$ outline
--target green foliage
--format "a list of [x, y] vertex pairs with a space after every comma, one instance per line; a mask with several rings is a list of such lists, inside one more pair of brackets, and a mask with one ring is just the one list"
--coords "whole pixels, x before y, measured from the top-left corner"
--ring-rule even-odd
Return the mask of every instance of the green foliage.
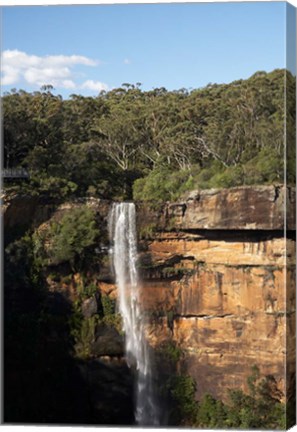
[[142, 239], [148, 239], [152, 238], [155, 233], [157, 228], [157, 224], [155, 223], [149, 223], [145, 225], [142, 225], [139, 230], [139, 237]]
[[66, 198], [70, 197], [74, 195], [76, 191], [78, 186], [73, 182], [66, 179], [61, 178], [57, 177], [43, 175], [37, 177], [33, 175], [30, 180], [30, 184], [22, 186], [23, 192], [34, 192], [34, 191], [47, 196], [49, 198], [59, 199]]
[[120, 314], [116, 312], [116, 302], [115, 300], [110, 298], [108, 295], [102, 294], [101, 297], [102, 313], [101, 322], [108, 326], [114, 327], [119, 333], [121, 333], [123, 328], [122, 323], [122, 318]]
[[90, 357], [91, 353], [91, 346], [95, 339], [95, 329], [98, 322], [98, 316], [93, 316], [89, 318], [84, 318], [81, 322], [78, 330], [72, 333], [75, 337], [76, 344], [75, 345], [75, 352], [78, 357], [82, 358], [86, 358]]
[[284, 160], [276, 151], [267, 149], [263, 149], [253, 159], [246, 163], [245, 167], [246, 173], [246, 184], [260, 184], [271, 183], [275, 182], [282, 183], [283, 181], [284, 165]]
[[41, 272], [42, 262], [35, 254], [34, 240], [29, 232], [24, 235], [24, 236], [9, 244], [5, 249], [5, 272], [9, 285], [14, 283], [19, 284], [23, 284], [31, 288], [42, 286], [42, 276]]
[[83, 280], [82, 282], [78, 287], [79, 296], [80, 300], [84, 300], [88, 298], [93, 297], [97, 292], [97, 288], [95, 284], [94, 283], [86, 284], [85, 284]]
[[257, 380], [259, 380], [260, 373], [259, 369], [257, 365], [253, 365], [251, 368], [251, 374], [247, 379], [247, 383], [249, 388], [249, 392], [253, 398], [254, 397], [255, 397], [257, 389], [256, 384]]
[[166, 341], [168, 342], [164, 342], [159, 348], [158, 350], [158, 354], [161, 358], [161, 361], [175, 366], [181, 358], [182, 354], [182, 350], [177, 346], [175, 342], [171, 341]]
[[76, 300], [73, 305], [72, 312], [69, 318], [69, 326], [71, 334], [72, 337], [77, 341], [78, 341], [80, 336], [83, 319], [84, 319], [82, 314], [81, 307], [81, 302], [80, 300]]
[[151, 171], [149, 175], [134, 182], [133, 191], [134, 200], [151, 201], [156, 201], [156, 202], [177, 200], [184, 193], [193, 189], [226, 188], [243, 185], [281, 183], [283, 180], [283, 175], [284, 169], [281, 157], [273, 150], [263, 149], [255, 157], [244, 164], [240, 164], [224, 168], [220, 162], [215, 161], [208, 163], [208, 167], [202, 169], [197, 166], [193, 166], [190, 170], [184, 171], [174, 171], [170, 172], [167, 168], [161, 168]]
[[199, 403], [195, 425], [199, 427], [247, 429], [285, 429], [285, 405], [272, 397], [272, 388], [275, 382], [274, 377], [268, 376], [260, 380], [260, 374], [257, 366], [251, 367], [251, 373], [247, 381], [249, 389], [248, 395], [241, 390], [230, 390], [228, 400], [225, 404], [215, 399], [210, 395], [205, 395]]
[[214, 175], [209, 181], [209, 185], [210, 187], [221, 188], [226, 188], [234, 186], [238, 186], [244, 184], [244, 171], [242, 166], [238, 165], [236, 166], [227, 168], [221, 173]]
[[102, 294], [101, 297], [101, 301], [103, 312], [103, 316], [114, 315], [115, 313], [115, 309], [116, 305], [115, 304], [115, 300], [111, 299], [108, 295]]
[[103, 323], [107, 326], [113, 327], [117, 330], [119, 334], [123, 334], [123, 325], [122, 318], [120, 314], [109, 314], [111, 315], [107, 315], [102, 318], [101, 321]]
[[167, 384], [171, 399], [171, 411], [170, 416], [172, 420], [173, 424], [182, 424], [186, 425], [193, 424], [196, 414], [198, 405], [195, 399], [196, 384], [192, 377], [185, 375], [173, 375], [169, 380]]
[[234, 390], [230, 392], [228, 405], [226, 405], [227, 413], [226, 426], [232, 428], [249, 429], [253, 428], [262, 429], [282, 429], [285, 421], [285, 406], [279, 402], [272, 399], [266, 400], [257, 392], [254, 397], [245, 394], [239, 390]]
[[176, 267], [163, 267], [161, 271], [162, 273], [162, 277], [167, 278], [176, 277], [180, 277], [193, 274], [193, 270], [188, 268]]
[[87, 207], [79, 207], [71, 210], [71, 212], [65, 214], [59, 222], [52, 222], [48, 235], [49, 247], [49, 252], [50, 262], [53, 264], [58, 264], [62, 262], [69, 262], [73, 268], [81, 264], [86, 255], [86, 250], [94, 244], [95, 240], [99, 233], [98, 228], [97, 230], [93, 211]]
[[49, 92], [44, 91], [40, 92], [30, 93], [21, 90], [18, 92], [14, 92], [3, 97], [3, 111], [4, 117], [3, 121], [4, 131], [4, 150], [5, 166], [29, 165], [32, 171], [38, 170], [39, 174], [47, 172], [49, 176], [54, 175], [61, 171], [61, 166], [60, 162], [65, 150], [62, 133], [63, 117], [62, 113], [63, 109], [63, 102], [61, 97], [53, 95]]
[[[276, 70], [270, 73], [256, 73], [248, 79], [235, 81], [229, 84], [211, 84], [201, 89], [168, 91], [164, 88], [142, 91], [139, 85], [127, 84], [94, 97], [73, 96], [64, 102], [61, 96], [54, 96], [48, 88], [38, 92], [13, 91], [3, 96], [4, 167], [24, 166], [30, 170], [31, 178], [24, 188], [31, 193], [51, 195], [61, 198], [74, 194], [78, 196], [88, 195], [117, 199], [131, 198], [133, 189], [134, 198], [147, 201], [163, 201], [177, 199], [183, 192], [194, 188], [227, 187], [245, 184], [284, 182], [284, 118], [287, 118], [287, 151], [288, 181], [294, 183], [295, 175], [295, 104], [296, 86], [294, 77], [286, 70]], [[287, 102], [285, 111], [285, 92]]]
[[[174, 321], [174, 317], [175, 313], [174, 310], [170, 309], [172, 310], [170, 310], [166, 312], [167, 324], [168, 328], [173, 332]], [[179, 359], [175, 360], [178, 361], [178, 360]]]
[[77, 300], [73, 304], [72, 312], [69, 318], [69, 324], [71, 335], [74, 339], [74, 347], [75, 355], [80, 358], [85, 359], [91, 356], [91, 349], [92, 345], [95, 340], [95, 333], [96, 327], [99, 321], [99, 316], [96, 314], [90, 317], [84, 317], [82, 313], [82, 304], [84, 299], [89, 298], [92, 294], [94, 290], [94, 285], [91, 284], [86, 286], [82, 283], [79, 290], [79, 295]]
[[135, 200], [152, 201], [158, 201], [158, 202], [174, 200], [184, 191], [188, 188], [192, 188], [191, 174], [187, 170], [177, 171], [172, 171], [167, 167], [162, 166], [152, 171], [147, 177], [136, 180], [133, 185], [133, 196]]
[[222, 402], [215, 399], [209, 394], [205, 394], [199, 403], [198, 409], [196, 417], [195, 422], [198, 427], [205, 428], [218, 428], [222, 429], [226, 426], [226, 422], [227, 414], [225, 405]]
[[82, 305], [84, 300], [93, 296], [97, 292], [97, 288], [95, 284], [90, 284], [86, 285], [82, 283], [79, 289], [79, 294], [78, 298], [74, 304], [73, 310], [69, 320], [69, 324], [71, 329], [71, 334], [75, 342], [75, 355], [82, 359], [88, 359], [91, 355], [92, 349], [92, 345], [95, 341], [97, 325], [103, 324], [106, 326], [114, 327], [120, 334], [122, 330], [122, 320], [120, 314], [115, 313], [115, 301], [105, 294], [101, 295], [101, 311], [88, 318], [83, 316], [82, 311]]
[[160, 348], [158, 353], [162, 374], [163, 383], [160, 388], [160, 395], [167, 403], [169, 411], [169, 425], [181, 425], [189, 427], [219, 429], [286, 429], [286, 406], [275, 398], [276, 381], [272, 376], [261, 377], [257, 366], [251, 367], [251, 374], [248, 378], [249, 393], [245, 393], [239, 389], [230, 390], [226, 401], [217, 400], [210, 394], [204, 394], [197, 403], [196, 396], [196, 384], [192, 377], [182, 373], [180, 361], [182, 353], [173, 343], [167, 343]]

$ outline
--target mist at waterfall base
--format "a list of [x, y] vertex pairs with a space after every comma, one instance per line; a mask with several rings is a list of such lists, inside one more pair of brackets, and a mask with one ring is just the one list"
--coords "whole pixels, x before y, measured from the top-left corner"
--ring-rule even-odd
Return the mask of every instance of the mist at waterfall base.
[[145, 337], [144, 324], [145, 317], [142, 313], [139, 298], [140, 283], [136, 265], [137, 261], [137, 247], [136, 214], [135, 205], [132, 203], [126, 203], [114, 203], [109, 215], [109, 233], [111, 244], [111, 254], [112, 264], [118, 290], [118, 306], [123, 322], [123, 330], [125, 334], [125, 345], [126, 359], [129, 367], [135, 368], [136, 377], [135, 388], [135, 421], [138, 426], [156, 426], [160, 425], [159, 414], [155, 395], [154, 393], [152, 363], [151, 355], [148, 343]]

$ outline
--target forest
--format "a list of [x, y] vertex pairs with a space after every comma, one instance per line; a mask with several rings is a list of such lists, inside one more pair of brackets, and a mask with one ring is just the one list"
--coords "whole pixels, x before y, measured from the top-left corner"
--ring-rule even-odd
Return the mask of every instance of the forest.
[[[187, 190], [202, 188], [232, 187], [242, 185], [284, 183], [284, 153], [287, 148], [287, 182], [295, 182], [295, 147], [294, 142], [295, 90], [295, 78], [287, 71], [280, 69], [269, 73], [258, 71], [248, 79], [235, 81], [229, 84], [210, 84], [200, 89], [168, 91], [163, 87], [144, 92], [139, 84], [125, 84], [108, 92], [103, 91], [95, 97], [86, 97], [74, 94], [65, 100], [59, 95], [55, 95], [52, 85], [46, 85], [34, 93], [13, 89], [2, 97], [3, 114], [4, 168], [25, 167], [30, 175], [29, 181], [19, 184], [8, 183], [8, 189], [57, 198], [92, 196], [117, 200], [133, 198], [137, 200], [158, 201], [174, 200]], [[284, 136], [284, 123], [287, 118], [286, 147]]]
[[[275, 70], [269, 73], [259, 71], [248, 79], [225, 84], [211, 84], [199, 89], [169, 91], [162, 87], [147, 91], [141, 90], [141, 83], [127, 84], [94, 97], [74, 95], [64, 100], [49, 84], [34, 93], [14, 89], [2, 96], [3, 130], [3, 168], [24, 168], [30, 175], [25, 181], [3, 179], [6, 196], [41, 197], [44, 205], [54, 201], [54, 207], [73, 198], [96, 197], [115, 201], [130, 200], [157, 202], [176, 200], [184, 193], [194, 189], [225, 188], [244, 185], [295, 183], [295, 77], [285, 70]], [[133, 372], [123, 363], [107, 366], [97, 361], [104, 349], [115, 359], [124, 355], [121, 318], [116, 310], [115, 301], [98, 289], [109, 265], [107, 253], [109, 245], [101, 215], [81, 204], [62, 215], [43, 220], [41, 226], [10, 227], [5, 231], [4, 252], [4, 361], [5, 421], [13, 423], [37, 423], [127, 425], [134, 424], [133, 403]], [[286, 407], [275, 394], [275, 381], [272, 375], [263, 377], [255, 364], [251, 370], [246, 392], [240, 389], [229, 390], [226, 400], [220, 400], [207, 393], [198, 402], [195, 395], [197, 383], [177, 366], [185, 354], [175, 345], [169, 342], [160, 347], [156, 354], [158, 394], [165, 401], [168, 415], [165, 425], [220, 428], [284, 428], [288, 424], [285, 415], [294, 417], [294, 405]], [[98, 341], [103, 335], [107, 335], [102, 349]]]

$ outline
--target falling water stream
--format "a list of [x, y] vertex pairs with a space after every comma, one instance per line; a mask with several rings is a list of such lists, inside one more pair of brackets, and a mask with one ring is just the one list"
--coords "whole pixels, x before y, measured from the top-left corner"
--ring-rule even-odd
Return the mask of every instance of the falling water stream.
[[129, 367], [135, 367], [136, 371], [135, 402], [135, 418], [136, 422], [139, 426], [158, 425], [158, 411], [155, 400], [153, 388], [151, 362], [149, 347], [145, 337], [144, 326], [144, 317], [140, 305], [139, 287], [140, 287], [138, 274], [136, 264], [137, 258], [136, 212], [134, 203], [114, 203], [109, 216], [109, 232], [112, 245], [112, 261], [118, 289], [118, 307], [123, 320], [123, 328], [125, 335], [125, 345], [126, 357]]

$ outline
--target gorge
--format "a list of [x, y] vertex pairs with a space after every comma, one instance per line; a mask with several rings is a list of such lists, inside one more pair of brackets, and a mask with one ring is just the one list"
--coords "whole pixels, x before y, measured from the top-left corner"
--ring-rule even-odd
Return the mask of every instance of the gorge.
[[[134, 378], [128, 381], [129, 371], [125, 369], [128, 382], [124, 383], [120, 368], [125, 368], [123, 326], [126, 336], [126, 357], [129, 364], [137, 364], [136, 389], [136, 415], [130, 414], [123, 420], [125, 408], [117, 413], [119, 422], [145, 424], [149, 421], [142, 417], [142, 412], [149, 416], [151, 423], [157, 425], [157, 415], [152, 408], [145, 407], [141, 387], [145, 386], [146, 398], [152, 383], [149, 350], [159, 351], [170, 346], [176, 358], [175, 371], [191, 377], [196, 383], [195, 396], [199, 402], [206, 393], [226, 402], [229, 388], [248, 391], [247, 381], [253, 365], [257, 365], [262, 377], [269, 376], [271, 394], [276, 401], [285, 402], [293, 396], [294, 383], [295, 293], [294, 287], [295, 275], [295, 193], [293, 189], [278, 185], [205, 190], [188, 193], [177, 202], [151, 206], [137, 201], [135, 205], [122, 203], [113, 205], [109, 201], [96, 199], [82, 199], [65, 203], [45, 202], [36, 198], [20, 196], [5, 200], [4, 230], [19, 239], [30, 228], [35, 234], [35, 252], [37, 238], [43, 253], [42, 269], [49, 292], [71, 305], [78, 304], [86, 326], [84, 342], [88, 344], [80, 360], [82, 373], [89, 378], [87, 390], [92, 408], [94, 421], [112, 424], [115, 419], [113, 402], [108, 416], [105, 411], [108, 401], [101, 399], [95, 385], [99, 369], [104, 366], [113, 384], [112, 396], [128, 400], [126, 390], [131, 395]], [[65, 262], [54, 263], [48, 258], [51, 244], [50, 227], [62, 221], [65, 216], [85, 207], [92, 210], [100, 233], [93, 261], [88, 258], [72, 270]], [[117, 298], [124, 323], [114, 325], [114, 312], [105, 313]], [[109, 250], [110, 246], [109, 235], [112, 239], [112, 255], [115, 277], [110, 270]], [[136, 265], [136, 236], [134, 221], [137, 227], [139, 258]], [[18, 287], [14, 290], [18, 292], [15, 298], [8, 300], [16, 303], [23, 289]], [[127, 294], [130, 290], [132, 303], [127, 304]], [[136, 291], [136, 285], [141, 279], [141, 290]], [[144, 320], [140, 322], [140, 303]], [[288, 205], [284, 214], [284, 203]]]

